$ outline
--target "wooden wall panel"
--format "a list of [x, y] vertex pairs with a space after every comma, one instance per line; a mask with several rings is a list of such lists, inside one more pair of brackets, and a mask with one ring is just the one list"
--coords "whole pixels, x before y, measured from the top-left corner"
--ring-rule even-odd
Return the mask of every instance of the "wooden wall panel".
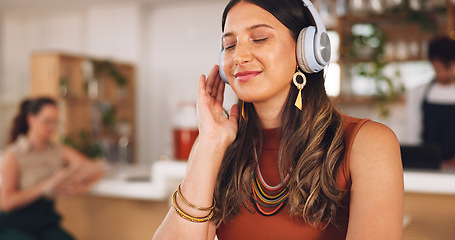
[[[151, 201], [113, 198], [94, 196], [83, 196], [83, 197], [59, 199], [57, 203], [58, 208], [64, 217], [63, 226], [75, 235], [80, 240], [136, 240], [150, 239], [165, 216], [169, 208], [169, 201]], [[403, 240], [455, 240], [455, 195], [441, 195], [419, 194], [407, 193], [405, 197], [405, 213], [411, 217], [409, 225], [404, 228], [403, 236]]]
[[62, 223], [63, 227], [73, 234], [79, 240], [138, 240], [151, 239], [154, 233], [166, 215], [169, 208], [169, 201], [157, 201], [135, 200], [103, 197], [91, 196], [84, 196], [75, 198], [60, 198], [57, 203], [57, 208], [64, 218]]
[[405, 213], [411, 217], [409, 225], [404, 228], [403, 240], [455, 240], [455, 195], [439, 195], [423, 194], [407, 193], [405, 196]]

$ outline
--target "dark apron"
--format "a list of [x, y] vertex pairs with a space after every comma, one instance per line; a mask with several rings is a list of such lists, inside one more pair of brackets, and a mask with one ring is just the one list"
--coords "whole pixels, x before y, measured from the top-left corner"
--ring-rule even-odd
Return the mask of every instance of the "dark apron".
[[455, 155], [455, 104], [439, 104], [429, 103], [427, 99], [429, 93], [435, 82], [434, 81], [429, 84], [425, 90], [422, 106], [423, 118], [423, 131], [422, 138], [425, 145], [434, 145], [439, 147], [442, 155], [442, 160], [447, 160], [453, 158]]

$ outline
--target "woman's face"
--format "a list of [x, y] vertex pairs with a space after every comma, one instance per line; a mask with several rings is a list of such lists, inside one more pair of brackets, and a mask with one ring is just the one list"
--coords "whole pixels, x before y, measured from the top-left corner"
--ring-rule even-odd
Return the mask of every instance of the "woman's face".
[[296, 69], [296, 57], [295, 53], [296, 43], [289, 30], [278, 20], [270, 13], [258, 6], [247, 2], [238, 2], [228, 13], [226, 18], [224, 34], [222, 39], [225, 52], [223, 63], [223, 69], [233, 90], [242, 101], [258, 103], [277, 100], [278, 101], [284, 103], [289, 91], [293, 75]]
[[39, 112], [35, 115], [30, 114], [28, 119], [29, 127], [29, 133], [35, 134], [40, 138], [47, 140], [51, 139], [55, 133], [58, 122], [58, 110], [56, 106], [48, 104], [43, 106]]

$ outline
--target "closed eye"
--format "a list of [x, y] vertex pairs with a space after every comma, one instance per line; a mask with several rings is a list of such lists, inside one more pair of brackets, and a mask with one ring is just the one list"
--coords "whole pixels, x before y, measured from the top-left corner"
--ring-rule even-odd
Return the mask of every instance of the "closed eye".
[[259, 39], [255, 39], [253, 40], [256, 44], [257, 43], [263, 42], [268, 40], [268, 38], [263, 38]]
[[[267, 41], [270, 38], [261, 38], [259, 39], [253, 39], [252, 41], [255, 43], [259, 43]], [[226, 46], [225, 49], [227, 51], [231, 50], [235, 48], [236, 44], [234, 44], [232, 45]]]
[[226, 46], [225, 49], [227, 51], [232, 50], [236, 45], [237, 44], [232, 44], [234, 45]]

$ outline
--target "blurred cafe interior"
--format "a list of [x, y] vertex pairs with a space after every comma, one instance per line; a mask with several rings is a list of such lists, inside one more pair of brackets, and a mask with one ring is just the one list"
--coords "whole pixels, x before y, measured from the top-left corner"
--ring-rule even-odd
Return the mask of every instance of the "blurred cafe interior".
[[[190, 148], [197, 135], [196, 97], [198, 76], [205, 74], [219, 61], [221, 27], [221, 15], [227, 0], [39, 0], [0, 0], [0, 153], [5, 149], [11, 122], [23, 98], [46, 95], [58, 100], [59, 120], [56, 139], [77, 149], [89, 157], [105, 159], [105, 175], [86, 195], [58, 198], [56, 205], [63, 218], [62, 226], [78, 239], [150, 239], [168, 211], [170, 195], [183, 177]], [[414, 117], [409, 111], [410, 100], [407, 96], [412, 90], [432, 81], [436, 73], [428, 57], [429, 42], [436, 37], [446, 36], [455, 41], [455, 0], [313, 0], [329, 32], [332, 46], [332, 59], [326, 71], [326, 91], [343, 113], [361, 118], [369, 118], [387, 125], [394, 130], [401, 144], [405, 184], [405, 211], [403, 239], [454, 239], [455, 233], [455, 163], [441, 164], [439, 151], [424, 145], [415, 138], [417, 130], [408, 121]], [[225, 103], [226, 110], [238, 99], [228, 86]]]

